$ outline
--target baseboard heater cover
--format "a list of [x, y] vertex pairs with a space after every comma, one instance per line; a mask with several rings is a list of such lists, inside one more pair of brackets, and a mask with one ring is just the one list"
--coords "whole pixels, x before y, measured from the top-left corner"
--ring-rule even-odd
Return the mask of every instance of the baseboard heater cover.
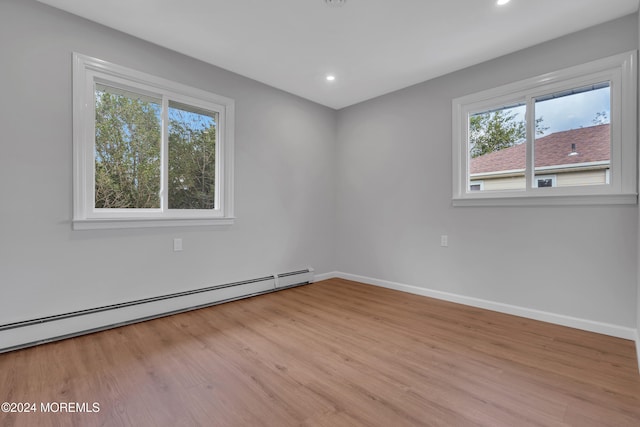
[[10, 323], [0, 325], [0, 353], [11, 351], [59, 340], [144, 321], [251, 297], [308, 284], [313, 282], [314, 269], [308, 268], [300, 270], [236, 282], [119, 303]]

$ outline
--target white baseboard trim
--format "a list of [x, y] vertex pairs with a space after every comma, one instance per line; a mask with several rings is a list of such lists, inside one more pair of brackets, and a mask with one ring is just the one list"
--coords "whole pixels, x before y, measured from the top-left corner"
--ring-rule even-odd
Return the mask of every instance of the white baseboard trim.
[[[584, 319], [518, 306], [451, 293], [383, 280], [341, 272], [333, 272], [314, 276], [316, 281], [334, 278], [340, 278], [401, 291], [447, 301], [517, 316], [546, 322], [588, 331], [635, 341], [637, 347], [640, 351], [640, 345], [636, 329], [627, 327]], [[640, 365], [640, 354], [639, 357], [639, 367]]]
[[334, 278], [340, 277], [339, 275], [340, 273], [336, 271], [332, 272], [331, 272], [319, 274], [315, 274], [314, 277], [313, 282], [317, 282]]

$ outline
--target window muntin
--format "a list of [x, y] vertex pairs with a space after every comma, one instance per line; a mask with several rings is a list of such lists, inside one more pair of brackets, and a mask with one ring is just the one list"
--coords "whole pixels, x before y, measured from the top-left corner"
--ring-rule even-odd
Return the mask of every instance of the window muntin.
[[[630, 52], [459, 98], [453, 100], [453, 205], [493, 205], [607, 203], [633, 203], [637, 202], [635, 173], [636, 169], [635, 124], [636, 101], [634, 96], [636, 87], [635, 52]], [[575, 107], [573, 112], [583, 121], [588, 117], [587, 123], [570, 130], [589, 132], [600, 128], [600, 139], [608, 139], [609, 155], [600, 155], [600, 159], [579, 162], [569, 143], [566, 155], [569, 160], [561, 162], [577, 171], [580, 167], [582, 176], [575, 174], [572, 179], [566, 179], [568, 174], [558, 168], [560, 164], [544, 165], [533, 161], [542, 157], [540, 149], [549, 141], [554, 121], [561, 119], [558, 114], [551, 114], [554, 109], [544, 107], [558, 101], [551, 100], [565, 98], [578, 105], [577, 99], [586, 95], [606, 100], [604, 106], [594, 107], [587, 113]], [[525, 160], [524, 178], [521, 163], [495, 162], [496, 167], [477, 168], [478, 157], [473, 158], [472, 127], [471, 119], [487, 112], [504, 111], [519, 105], [525, 105], [524, 119], [521, 115], [516, 119], [526, 127], [526, 141], [485, 155], [504, 158], [503, 152], [513, 159], [512, 152], [519, 148]], [[537, 187], [536, 176], [558, 175], [554, 187]], [[483, 189], [471, 188], [470, 181], [483, 180]], [[579, 140], [576, 145], [578, 154], [585, 141]], [[607, 140], [601, 146], [606, 150]], [[596, 177], [594, 169], [599, 171]]]
[[231, 99], [74, 53], [74, 229], [229, 224], [233, 223], [233, 135], [234, 103]]

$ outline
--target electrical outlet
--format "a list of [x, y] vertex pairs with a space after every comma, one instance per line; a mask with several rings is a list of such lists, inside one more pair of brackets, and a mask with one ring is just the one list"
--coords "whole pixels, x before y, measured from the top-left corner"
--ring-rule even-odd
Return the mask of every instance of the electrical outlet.
[[180, 238], [174, 238], [173, 241], [173, 250], [174, 252], [181, 251], [183, 250], [182, 239]]
[[448, 236], [446, 235], [441, 235], [440, 246], [443, 247], [448, 247]]

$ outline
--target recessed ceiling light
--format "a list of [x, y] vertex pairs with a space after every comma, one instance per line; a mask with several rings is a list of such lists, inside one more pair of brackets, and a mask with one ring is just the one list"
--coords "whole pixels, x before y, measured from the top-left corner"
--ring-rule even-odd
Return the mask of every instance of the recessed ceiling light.
[[497, 5], [505, 5], [511, 1], [509, 0], [497, 0]]
[[335, 76], [333, 75], [327, 75], [326, 78], [327, 81], [333, 81], [335, 80]]
[[325, 2], [328, 6], [335, 7], [339, 7], [343, 6], [346, 2], [348, 0], [325, 0]]

